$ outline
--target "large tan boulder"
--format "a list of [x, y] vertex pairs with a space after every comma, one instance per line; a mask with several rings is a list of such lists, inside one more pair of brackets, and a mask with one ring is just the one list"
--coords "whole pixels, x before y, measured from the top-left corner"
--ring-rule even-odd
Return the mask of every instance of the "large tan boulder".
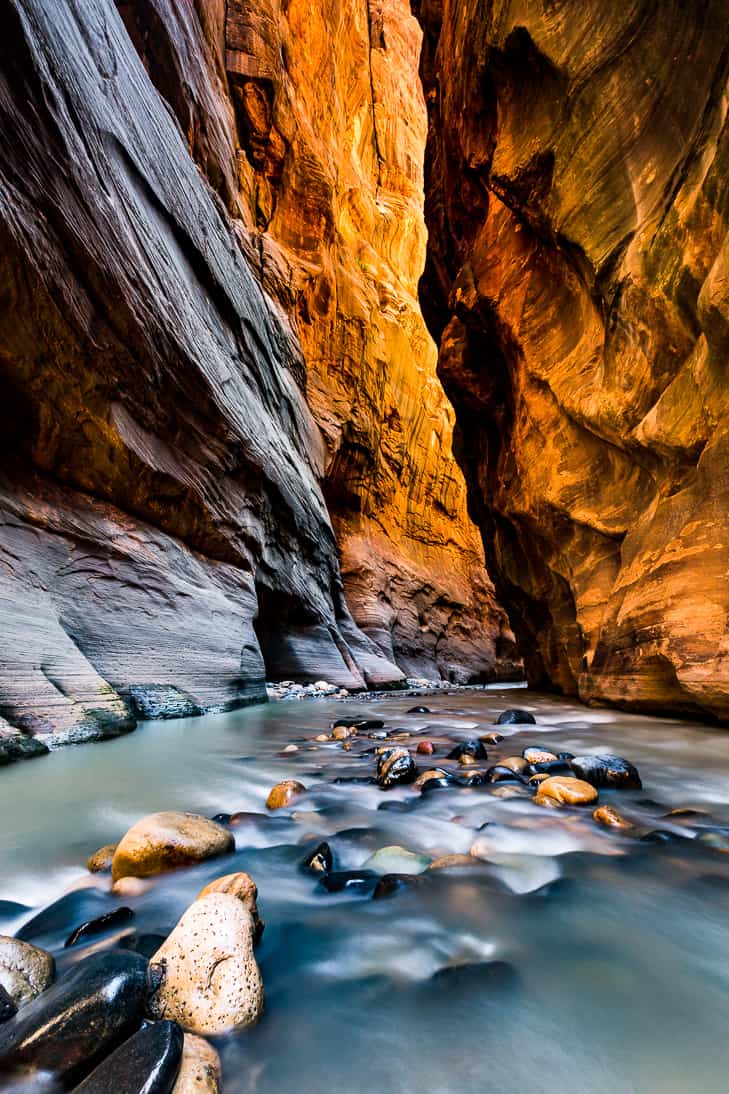
[[262, 978], [253, 952], [255, 925], [252, 915], [237, 896], [224, 892], [210, 892], [191, 904], [165, 942], [151, 959], [149, 968], [150, 990], [147, 1006], [151, 1018], [176, 1020], [186, 1031], [198, 1034], [216, 1035], [232, 1029], [249, 1027], [257, 1022], [263, 1009], [264, 993]]
[[539, 784], [535, 800], [540, 805], [558, 804], [583, 805], [590, 804], [596, 801], [598, 797], [598, 791], [588, 782], [569, 776], [552, 776]]
[[55, 976], [55, 963], [51, 954], [29, 943], [11, 936], [0, 936], [0, 984], [19, 1008], [30, 1002], [50, 985]]
[[186, 1033], [184, 1039], [181, 1065], [172, 1094], [218, 1094], [220, 1089], [221, 1067], [219, 1055], [212, 1045], [201, 1037]]
[[114, 882], [123, 877], [145, 877], [226, 853], [234, 849], [234, 838], [226, 828], [200, 815], [180, 812], [160, 812], [144, 817], [129, 829], [116, 848], [112, 862], [112, 878]]
[[254, 945], [259, 942], [266, 924], [259, 917], [257, 905], [258, 889], [252, 878], [246, 872], [236, 872], [216, 878], [202, 889], [198, 896], [198, 900], [210, 893], [219, 892], [228, 893], [236, 897], [251, 914], [254, 924]]

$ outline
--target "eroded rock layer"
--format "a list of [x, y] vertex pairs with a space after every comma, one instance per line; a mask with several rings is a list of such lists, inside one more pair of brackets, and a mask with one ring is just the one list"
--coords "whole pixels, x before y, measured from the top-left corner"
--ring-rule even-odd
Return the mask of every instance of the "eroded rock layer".
[[[415, 304], [415, 281], [423, 249], [418, 166], [403, 158], [409, 189], [396, 208], [387, 203], [385, 135], [418, 99], [413, 84], [382, 114], [370, 36], [376, 22], [365, 5], [350, 27], [350, 6], [149, 0], [0, 1], [0, 345], [2, 478], [0, 482], [0, 714], [15, 728], [67, 740], [131, 728], [135, 716], [186, 714], [262, 697], [265, 676], [328, 680], [351, 688], [397, 684], [408, 661], [416, 636], [408, 580], [420, 588], [427, 667], [466, 675], [493, 671], [497, 652], [513, 663], [513, 645], [466, 522], [462, 486], [448, 453], [451, 420], [433, 376], [433, 352]], [[347, 561], [355, 622], [346, 603], [323, 483]], [[404, 50], [413, 73], [418, 33], [403, 6]], [[484, 652], [469, 650], [463, 631], [478, 619]], [[442, 585], [435, 569], [439, 554], [456, 559]], [[407, 254], [407, 283], [384, 284]], [[386, 545], [368, 551], [373, 521]], [[411, 146], [413, 158], [422, 135], [422, 111]], [[469, 595], [471, 568], [482, 584]], [[360, 52], [347, 59], [350, 37]]]
[[483, 531], [489, 567], [521, 643], [530, 678], [591, 700], [729, 717], [729, 428], [727, 369], [729, 351], [729, 126], [727, 122], [729, 34], [724, 0], [656, 5], [647, 0], [618, 4], [422, 0], [417, 10], [426, 34], [421, 67], [430, 115], [425, 194], [430, 251], [420, 294], [430, 327], [440, 341], [439, 373], [458, 413], [458, 456], [467, 474], [472, 510]]

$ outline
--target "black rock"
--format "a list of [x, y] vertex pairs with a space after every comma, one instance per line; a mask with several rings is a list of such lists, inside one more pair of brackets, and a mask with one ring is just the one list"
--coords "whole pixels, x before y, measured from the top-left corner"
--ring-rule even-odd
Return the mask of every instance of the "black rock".
[[364, 895], [372, 892], [380, 879], [380, 875], [371, 870], [364, 869], [360, 870], [332, 872], [321, 877], [319, 883], [328, 892], [332, 893], [345, 891]]
[[333, 855], [330, 847], [328, 843], [324, 841], [319, 844], [315, 849], [301, 864], [302, 869], [320, 873], [327, 874], [332, 871], [334, 863]]
[[485, 772], [484, 781], [489, 783], [506, 782], [516, 782], [523, 783], [526, 781], [523, 776], [502, 765], [497, 764], [491, 767]]
[[115, 909], [93, 920], [85, 922], [74, 930], [64, 943], [64, 948], [68, 948], [85, 939], [98, 935], [127, 923], [132, 919], [134, 914], [131, 908], [123, 906]]
[[574, 758], [574, 754], [569, 752], [563, 751], [557, 754], [558, 759], [566, 761], [570, 761]]
[[17, 1014], [18, 1008], [15, 1002], [2, 985], [0, 983], [0, 1024], [4, 1023], [15, 1016]]
[[519, 981], [519, 976], [515, 968], [506, 961], [477, 962], [447, 966], [438, 969], [433, 975], [430, 982], [435, 986], [449, 990], [457, 990], [480, 991], [495, 988], [514, 987]]
[[603, 755], [593, 756], [587, 755], [575, 757], [570, 761], [570, 768], [577, 777], [598, 788], [605, 787], [624, 789], [642, 789], [642, 783], [637, 769], [629, 762], [621, 757], [610, 755]]
[[65, 941], [74, 925], [93, 920], [116, 909], [118, 905], [113, 898], [94, 889], [86, 888], [71, 891], [41, 911], [17, 932], [17, 937], [47, 949]]
[[661, 844], [672, 843], [687, 839], [680, 834], [669, 830], [654, 829], [647, 832], [640, 836], [640, 842], [646, 843]]
[[19, 1014], [0, 1028], [0, 1074], [19, 1076], [33, 1069], [49, 1072], [67, 1088], [72, 1087], [88, 1074], [98, 1062], [139, 1027], [142, 1018], [146, 985], [147, 961], [139, 955], [113, 950], [86, 958], [34, 1000], [25, 1006]]
[[438, 773], [438, 777], [429, 779], [423, 783], [420, 789], [422, 795], [438, 789], [451, 788], [460, 784], [455, 775], [442, 769], [434, 769]]
[[406, 711], [407, 714], [429, 714], [433, 712], [430, 709], [424, 706], [415, 706]]
[[381, 788], [386, 789], [396, 785], [412, 783], [417, 776], [417, 767], [411, 754], [405, 748], [393, 748], [384, 752], [378, 757], [377, 772], [377, 783]]
[[360, 730], [378, 730], [383, 728], [385, 724], [383, 720], [375, 719], [338, 718], [330, 723], [330, 730], [338, 726]]
[[184, 1037], [181, 1029], [176, 1022], [164, 1020], [147, 1025], [123, 1043], [92, 1072], [75, 1090], [75, 1094], [169, 1094], [173, 1089], [180, 1067]]
[[532, 714], [526, 710], [515, 708], [511, 708], [502, 712], [498, 717], [495, 724], [499, 725], [510, 724], [536, 724], [536, 720]]
[[452, 759], [459, 759], [465, 755], [471, 756], [475, 759], [487, 759], [487, 751], [483, 743], [477, 739], [472, 739], [458, 744], [449, 752], [447, 758]]
[[229, 825], [231, 820], [231, 814], [225, 813], [220, 813], [210, 818], [215, 822], [224, 826]]
[[153, 933], [139, 933], [136, 931], [131, 931], [120, 938], [117, 944], [118, 948], [140, 954], [148, 960], [158, 951], [166, 939], [165, 935]]
[[559, 759], [542, 763], [537, 763], [529, 764], [523, 774], [530, 775], [540, 773], [546, 773], [550, 775], [565, 774], [571, 774], [571, 768], [567, 762]]
[[373, 894], [373, 899], [377, 900], [389, 897], [405, 889], [424, 883], [424, 879], [421, 875], [403, 874], [387, 874], [381, 876], [374, 889]]

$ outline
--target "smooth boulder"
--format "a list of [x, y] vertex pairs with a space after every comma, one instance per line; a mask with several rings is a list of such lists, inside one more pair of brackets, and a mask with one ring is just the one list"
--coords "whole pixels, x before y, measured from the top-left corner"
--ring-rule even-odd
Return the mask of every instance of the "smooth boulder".
[[258, 890], [256, 885], [252, 878], [246, 872], [236, 872], [215, 879], [202, 889], [197, 899], [204, 897], [210, 893], [223, 892], [235, 896], [251, 914], [254, 925], [254, 944], [257, 945], [263, 934], [266, 925], [259, 915], [257, 906]]
[[550, 804], [587, 805], [596, 801], [598, 797], [597, 789], [589, 783], [571, 776], [558, 776], [550, 777], [539, 783], [535, 799], [539, 805]]
[[262, 978], [253, 952], [255, 925], [250, 912], [236, 896], [223, 892], [211, 892], [192, 903], [167, 939], [150, 961], [147, 1009], [151, 1018], [169, 1018], [177, 1021], [187, 1032], [213, 1035], [248, 1027], [257, 1022], [263, 1010], [264, 994]]
[[592, 815], [593, 819], [604, 826], [619, 829], [628, 830], [634, 827], [632, 823], [625, 818], [615, 809], [611, 806], [607, 805], [600, 805], [594, 811]]
[[123, 877], [146, 877], [227, 853], [235, 849], [234, 837], [227, 829], [203, 816], [195, 814], [169, 811], [146, 816], [130, 828], [118, 845], [112, 861], [112, 878], [114, 882]]
[[289, 805], [306, 790], [305, 786], [296, 780], [289, 779], [281, 781], [272, 788], [267, 798], [266, 803], [267, 809], [272, 810], [286, 807]]
[[171, 1094], [180, 1068], [183, 1050], [183, 1033], [177, 1023], [165, 1020], [151, 1024], [139, 1030], [98, 1065], [94, 1070], [75, 1090], [75, 1094]]
[[14, 937], [0, 935], [0, 985], [19, 1008], [29, 1003], [49, 987], [55, 976], [55, 961], [51, 954], [29, 943]]
[[426, 870], [432, 860], [430, 856], [411, 851], [399, 845], [392, 845], [381, 848], [369, 857], [364, 864], [364, 869], [374, 871], [380, 875], [391, 874], [419, 874]]
[[110, 873], [115, 852], [117, 848], [117, 844], [108, 844], [100, 848], [89, 857], [86, 866], [90, 873]]
[[511, 708], [502, 712], [498, 717], [495, 724], [499, 725], [512, 724], [536, 724], [536, 720], [531, 713], [525, 710], [516, 708]]
[[642, 789], [642, 783], [639, 773], [635, 766], [622, 757], [611, 755], [587, 755], [573, 757], [569, 762], [570, 768], [577, 777], [599, 788], [634, 789]]
[[219, 1094], [221, 1079], [221, 1066], [219, 1054], [205, 1039], [185, 1032], [180, 1070], [172, 1094]]
[[146, 982], [147, 961], [139, 955], [117, 950], [90, 956], [76, 965], [63, 977], [20, 1011], [16, 1017], [0, 1028], [0, 1074], [22, 1075], [34, 1070], [48, 1072], [66, 1087], [71, 1087], [85, 1077], [101, 1059], [136, 1030], [142, 1020]]
[[475, 760], [483, 759], [487, 759], [487, 751], [483, 743], [480, 739], [474, 739], [460, 742], [448, 753], [447, 759], [452, 759], [461, 760], [465, 757], [470, 757]]

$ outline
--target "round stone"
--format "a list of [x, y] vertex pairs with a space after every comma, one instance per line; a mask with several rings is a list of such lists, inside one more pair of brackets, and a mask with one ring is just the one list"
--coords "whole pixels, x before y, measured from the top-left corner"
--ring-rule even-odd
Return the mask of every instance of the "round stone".
[[109, 844], [102, 847], [89, 857], [86, 865], [88, 870], [93, 873], [107, 873], [111, 872], [113, 858], [118, 844]]
[[496, 721], [496, 725], [515, 724], [536, 724], [536, 720], [530, 712], [519, 708], [510, 708], [500, 713]]
[[112, 863], [112, 878], [114, 882], [123, 877], [145, 877], [197, 862], [232, 851], [235, 845], [233, 836], [227, 829], [201, 815], [175, 812], [160, 812], [143, 818], [130, 828], [117, 846]]
[[615, 809], [608, 805], [601, 805], [596, 808], [592, 815], [595, 821], [605, 826], [620, 829], [630, 829], [634, 826], [627, 820]]
[[589, 783], [570, 776], [552, 776], [539, 784], [535, 800], [539, 804], [546, 804], [550, 803], [574, 805], [587, 805], [597, 800], [598, 794], [596, 788]]
[[381, 788], [386, 789], [399, 784], [407, 784], [413, 782], [417, 776], [417, 770], [414, 759], [405, 748], [392, 748], [383, 750], [378, 758], [377, 771], [377, 783]]
[[272, 788], [266, 800], [266, 807], [270, 810], [274, 810], [286, 807], [289, 805], [306, 790], [305, 786], [298, 781], [289, 779], [281, 781]]

